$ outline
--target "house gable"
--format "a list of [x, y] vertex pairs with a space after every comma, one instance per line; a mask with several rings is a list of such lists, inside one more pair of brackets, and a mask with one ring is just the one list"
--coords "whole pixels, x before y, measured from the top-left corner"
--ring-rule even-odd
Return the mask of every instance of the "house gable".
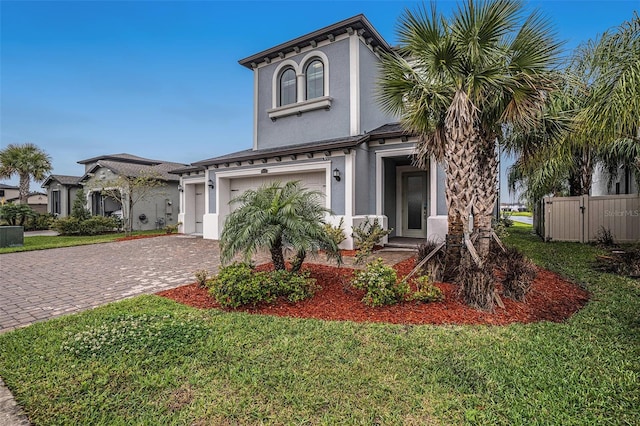
[[380, 51], [389, 51], [389, 47], [362, 14], [243, 59], [239, 63], [254, 71], [254, 150], [270, 149], [362, 134], [366, 131], [396, 120], [383, 112], [376, 103], [374, 90]]

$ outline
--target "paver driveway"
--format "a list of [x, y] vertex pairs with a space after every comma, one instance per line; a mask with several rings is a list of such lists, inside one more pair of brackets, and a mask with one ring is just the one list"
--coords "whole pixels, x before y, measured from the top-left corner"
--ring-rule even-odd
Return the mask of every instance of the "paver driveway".
[[206, 269], [211, 273], [217, 272], [219, 265], [219, 242], [187, 236], [177, 235], [92, 245], [5, 254], [0, 254], [0, 266], [2, 273], [0, 280], [0, 333], [36, 322], [69, 313], [77, 312], [135, 295], [152, 293], [196, 281], [193, 273], [199, 269]]

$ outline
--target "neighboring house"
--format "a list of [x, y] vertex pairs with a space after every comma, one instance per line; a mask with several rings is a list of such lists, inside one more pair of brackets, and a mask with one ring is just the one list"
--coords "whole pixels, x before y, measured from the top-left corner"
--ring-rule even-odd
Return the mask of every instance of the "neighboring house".
[[182, 232], [200, 234], [209, 239], [219, 239], [226, 218], [233, 208], [228, 202], [246, 190], [274, 181], [300, 180], [309, 188], [324, 193], [326, 206], [334, 212], [329, 221], [336, 224], [343, 218], [347, 239], [341, 247], [352, 248], [351, 228], [368, 218], [379, 218], [384, 226], [393, 229], [392, 236], [426, 238], [443, 240], [446, 233], [446, 211], [443, 169], [433, 160], [426, 171], [412, 167], [412, 159], [416, 138], [404, 132], [398, 124], [398, 118], [384, 113], [376, 101], [379, 53], [392, 49], [362, 14], [353, 17], [240, 60], [239, 64], [254, 72], [253, 146], [249, 149], [200, 161], [174, 171], [181, 179], [181, 206], [179, 218]]
[[[6, 203], [11, 203], [20, 204], [19, 187], [0, 183], [0, 205]], [[36, 213], [47, 213], [47, 194], [39, 192], [30, 192], [26, 202]]]
[[177, 223], [177, 207], [179, 203], [179, 180], [176, 175], [167, 173], [171, 170], [185, 166], [184, 164], [144, 158], [128, 154], [115, 154], [95, 157], [77, 162], [84, 165], [84, 175], [77, 176], [50, 175], [43, 184], [47, 189], [50, 196], [49, 211], [63, 217], [71, 214], [72, 206], [78, 189], [83, 188], [87, 199], [86, 208], [94, 215], [127, 217], [128, 202], [123, 207], [119, 200], [103, 195], [103, 189], [112, 189], [120, 177], [133, 178], [143, 176], [156, 177], [166, 184], [152, 190], [151, 195], [135, 203], [132, 214], [134, 230], [145, 230], [154, 229]]
[[11, 185], [0, 183], [0, 204], [4, 204], [10, 200], [19, 199], [19, 187]]
[[49, 199], [47, 212], [58, 217], [66, 217], [72, 214], [72, 206], [76, 196], [76, 192], [81, 188], [80, 182], [81, 176], [54, 175], [52, 174], [43, 182], [42, 187], [47, 190], [48, 198]]
[[629, 167], [621, 167], [616, 177], [611, 179], [607, 172], [601, 165], [597, 165], [594, 170], [592, 183], [591, 196], [630, 194], [638, 194], [639, 190], [634, 173]]

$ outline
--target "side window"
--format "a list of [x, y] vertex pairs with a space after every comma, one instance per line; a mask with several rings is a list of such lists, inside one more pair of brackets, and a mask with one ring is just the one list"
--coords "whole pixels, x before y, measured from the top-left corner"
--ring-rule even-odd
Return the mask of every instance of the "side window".
[[282, 73], [279, 80], [279, 91], [280, 95], [279, 102], [279, 106], [282, 106], [294, 103], [296, 102], [296, 74], [293, 68], [286, 68]]
[[59, 214], [61, 213], [60, 206], [60, 192], [58, 191], [52, 191], [51, 196], [52, 194], [52, 213], [55, 214]]
[[306, 91], [306, 99], [308, 100], [324, 96], [324, 64], [318, 59], [313, 59], [307, 66], [305, 71]]

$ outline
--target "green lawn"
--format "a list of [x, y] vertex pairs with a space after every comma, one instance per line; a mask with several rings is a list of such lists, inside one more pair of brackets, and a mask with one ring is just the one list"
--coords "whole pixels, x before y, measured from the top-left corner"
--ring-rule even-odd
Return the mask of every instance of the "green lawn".
[[528, 211], [523, 211], [525, 212], [510, 212], [511, 216], [517, 216], [532, 217], [533, 215], [533, 213]]
[[[91, 236], [25, 236], [23, 246], [15, 247], [6, 247], [0, 248], [0, 254], [7, 253], [36, 250], [92, 244], [111, 242], [126, 235], [123, 233], [108, 234]], [[142, 235], [165, 234], [165, 230], [152, 230], [148, 231], [135, 231], [132, 235]]]
[[195, 310], [156, 296], [143, 296], [0, 335], [0, 374], [35, 424], [441, 424], [533, 425], [538, 424], [638, 424], [640, 413], [640, 287], [638, 281], [592, 271], [588, 266], [597, 250], [592, 246], [567, 243], [543, 243], [531, 235], [531, 227], [515, 224], [507, 241], [522, 248], [538, 263], [584, 284], [592, 293], [592, 302], [565, 323], [541, 323], [503, 327], [475, 326], [411, 326], [333, 322]]

